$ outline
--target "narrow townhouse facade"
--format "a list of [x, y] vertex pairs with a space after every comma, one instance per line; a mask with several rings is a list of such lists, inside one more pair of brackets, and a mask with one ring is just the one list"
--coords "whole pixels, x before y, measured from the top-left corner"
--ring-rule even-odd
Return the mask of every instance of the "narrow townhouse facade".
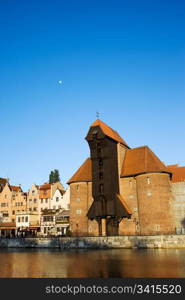
[[40, 186], [39, 189], [39, 200], [40, 198], [39, 213], [41, 214], [42, 211], [46, 209], [58, 209], [62, 208], [63, 195], [65, 192], [65, 190], [63, 186], [60, 182], [55, 182], [57, 183], [50, 184], [46, 183]]
[[27, 208], [29, 212], [32, 212], [40, 214], [40, 207], [39, 190], [39, 186], [35, 184], [32, 184], [31, 188], [28, 190], [27, 197]]
[[16, 233], [18, 237], [25, 236], [36, 236], [37, 234], [40, 230], [40, 221], [38, 215], [38, 213], [33, 211], [26, 211], [24, 212], [20, 212], [16, 214]]

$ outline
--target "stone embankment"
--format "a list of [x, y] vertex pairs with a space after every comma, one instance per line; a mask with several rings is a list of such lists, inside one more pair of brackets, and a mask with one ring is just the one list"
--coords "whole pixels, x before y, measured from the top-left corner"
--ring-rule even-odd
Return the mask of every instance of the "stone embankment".
[[175, 248], [185, 248], [185, 235], [158, 235], [156, 236], [127, 236], [105, 237], [72, 237], [50, 238], [0, 238], [0, 248], [48, 248], [71, 249], [104, 249], [108, 248], [113, 249], [119, 248], [132, 249], [139, 248], [137, 249], [146, 248], [144, 249], [151, 248], [149, 249], [160, 248], [166, 249]]

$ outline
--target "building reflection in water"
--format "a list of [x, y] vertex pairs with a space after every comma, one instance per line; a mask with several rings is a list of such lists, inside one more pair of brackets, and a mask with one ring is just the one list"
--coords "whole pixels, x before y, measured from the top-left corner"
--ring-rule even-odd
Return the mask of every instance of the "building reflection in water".
[[76, 278], [112, 278], [116, 277], [119, 278], [128, 277], [126, 278], [157, 277], [168, 278], [185, 277], [185, 249], [132, 250], [128, 249], [98, 250], [72, 250], [68, 251], [41, 249], [43, 250], [31, 249], [14, 250], [8, 249], [0, 249], [0, 277], [18, 277], [37, 278], [41, 277]]

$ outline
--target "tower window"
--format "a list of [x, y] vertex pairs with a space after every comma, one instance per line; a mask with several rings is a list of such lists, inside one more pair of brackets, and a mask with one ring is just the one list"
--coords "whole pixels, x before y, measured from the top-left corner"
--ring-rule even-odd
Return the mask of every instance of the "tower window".
[[99, 186], [99, 190], [100, 194], [103, 194], [103, 184], [100, 184]]
[[100, 172], [99, 174], [99, 178], [100, 180], [103, 179], [103, 172]]
[[99, 162], [99, 166], [103, 166], [103, 161], [100, 157]]
[[76, 189], [79, 190], [79, 185], [78, 186], [77, 184]]
[[100, 154], [101, 152], [101, 144], [99, 143], [97, 143], [97, 153]]
[[151, 183], [150, 178], [151, 177], [147, 177], [147, 184], [150, 184]]

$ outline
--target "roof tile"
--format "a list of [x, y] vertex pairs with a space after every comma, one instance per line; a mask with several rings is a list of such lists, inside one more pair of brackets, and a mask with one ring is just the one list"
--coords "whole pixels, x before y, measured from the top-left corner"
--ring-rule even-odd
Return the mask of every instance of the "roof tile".
[[142, 146], [142, 147], [130, 149], [127, 150], [123, 164], [121, 173], [121, 177], [126, 177], [144, 173], [153, 172], [165, 172], [170, 173], [170, 172], [167, 168], [160, 160], [150, 149], [148, 146]]
[[118, 142], [127, 146], [128, 147], [127, 143], [122, 139], [118, 133], [103, 122], [101, 120], [97, 120], [89, 127], [92, 127], [99, 126], [105, 135]]
[[70, 179], [67, 183], [70, 184], [76, 182], [85, 182], [92, 181], [92, 166], [91, 159], [89, 158], [85, 160], [85, 161], [75, 173]]
[[180, 167], [177, 165], [170, 165], [166, 167], [168, 168], [167, 169], [171, 172], [172, 172], [172, 182], [174, 183], [181, 182], [185, 181], [185, 165], [184, 167]]

